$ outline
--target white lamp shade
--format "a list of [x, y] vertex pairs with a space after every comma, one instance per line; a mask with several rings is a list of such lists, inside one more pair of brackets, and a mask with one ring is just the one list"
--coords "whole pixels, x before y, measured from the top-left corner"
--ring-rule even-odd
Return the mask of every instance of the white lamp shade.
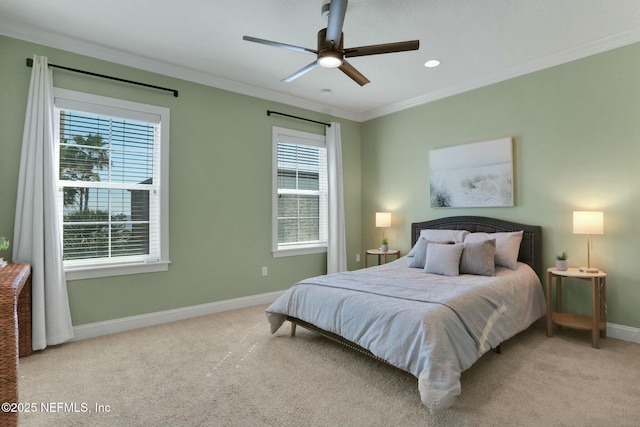
[[391, 226], [391, 213], [385, 212], [376, 212], [376, 227], [380, 227], [387, 228]]
[[603, 212], [597, 211], [573, 211], [573, 234], [603, 235]]

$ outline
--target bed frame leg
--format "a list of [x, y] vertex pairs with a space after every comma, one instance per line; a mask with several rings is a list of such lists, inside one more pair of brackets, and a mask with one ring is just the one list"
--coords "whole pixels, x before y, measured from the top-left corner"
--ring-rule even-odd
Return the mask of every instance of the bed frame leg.
[[291, 322], [291, 330], [290, 335], [291, 337], [295, 337], [296, 329], [297, 324], [293, 322]]
[[501, 348], [501, 344], [498, 345], [498, 346], [494, 348], [494, 351], [498, 354], [502, 354]]

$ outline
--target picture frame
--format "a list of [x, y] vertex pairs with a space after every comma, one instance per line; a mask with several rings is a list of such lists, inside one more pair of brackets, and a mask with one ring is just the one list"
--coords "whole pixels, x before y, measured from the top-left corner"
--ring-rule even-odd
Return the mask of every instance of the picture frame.
[[514, 207], [514, 197], [513, 137], [498, 139], [430, 150], [429, 155], [430, 177], [430, 205], [434, 208], [489, 207]]

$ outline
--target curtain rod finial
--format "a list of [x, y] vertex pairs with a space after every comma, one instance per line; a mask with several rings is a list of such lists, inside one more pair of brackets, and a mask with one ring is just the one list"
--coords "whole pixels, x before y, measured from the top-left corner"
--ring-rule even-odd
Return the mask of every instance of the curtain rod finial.
[[33, 67], [33, 59], [31, 58], [27, 58], [26, 61], [26, 66], [29, 67]]

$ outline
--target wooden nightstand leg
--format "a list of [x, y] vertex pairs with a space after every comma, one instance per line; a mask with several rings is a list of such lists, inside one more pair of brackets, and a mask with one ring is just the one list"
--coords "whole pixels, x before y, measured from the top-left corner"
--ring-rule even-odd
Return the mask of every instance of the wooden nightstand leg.
[[600, 300], [600, 319], [605, 325], [604, 329], [600, 330], [600, 338], [607, 338], [606, 323], [607, 316], [606, 293], [606, 277], [601, 277], [599, 286]]
[[562, 278], [561, 276], [557, 276], [555, 277], [556, 281], [556, 312], [561, 312], [562, 310], [562, 295], [561, 290], [562, 282]]
[[553, 276], [550, 271], [547, 276], [546, 287], [546, 294], [547, 316], [547, 336], [552, 338], [553, 334], [552, 314], [551, 299], [551, 293]]
[[600, 331], [599, 327], [600, 323], [600, 291], [599, 282], [598, 278], [594, 277], [592, 279], [592, 326], [591, 330], [592, 338], [592, 348], [599, 348], [599, 341]]

